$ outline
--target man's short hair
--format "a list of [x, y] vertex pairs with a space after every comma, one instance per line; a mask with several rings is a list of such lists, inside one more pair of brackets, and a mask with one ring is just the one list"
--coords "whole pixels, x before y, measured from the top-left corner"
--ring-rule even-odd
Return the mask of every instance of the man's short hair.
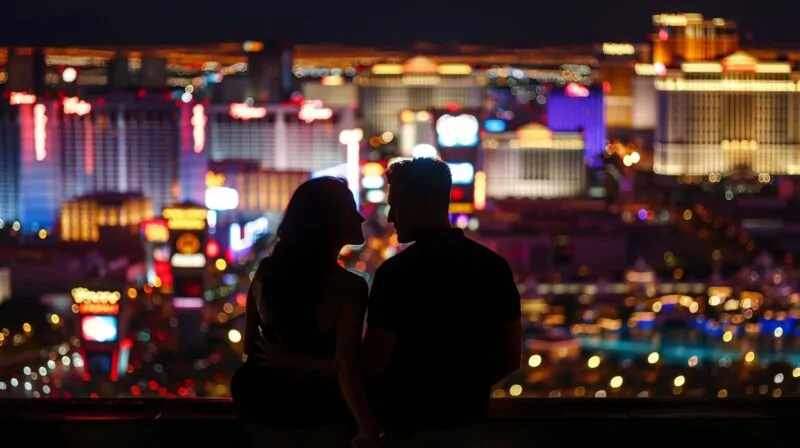
[[387, 182], [391, 185], [398, 185], [404, 193], [414, 197], [426, 197], [444, 206], [449, 206], [452, 183], [452, 177], [449, 165], [438, 158], [417, 158], [410, 160], [404, 160], [391, 164], [386, 171]]

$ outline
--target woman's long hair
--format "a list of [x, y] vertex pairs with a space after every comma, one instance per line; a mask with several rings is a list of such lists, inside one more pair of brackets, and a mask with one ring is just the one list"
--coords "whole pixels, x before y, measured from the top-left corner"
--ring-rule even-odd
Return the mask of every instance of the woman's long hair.
[[343, 202], [350, 193], [345, 180], [333, 177], [321, 177], [304, 182], [294, 192], [285, 211], [269, 256], [264, 262], [269, 264], [262, 279], [262, 292], [271, 312], [281, 317], [273, 323], [273, 330], [284, 335], [305, 329], [307, 313], [312, 311], [321, 298], [327, 273], [334, 261], [330, 256], [342, 239], [343, 214], [347, 212], [348, 204]]
[[343, 231], [341, 218], [348, 204], [342, 202], [350, 193], [345, 180], [339, 178], [326, 176], [309, 180], [300, 185], [293, 194], [283, 215], [281, 223], [278, 228], [272, 252], [272, 257], [299, 257], [307, 261], [325, 259], [340, 241]]

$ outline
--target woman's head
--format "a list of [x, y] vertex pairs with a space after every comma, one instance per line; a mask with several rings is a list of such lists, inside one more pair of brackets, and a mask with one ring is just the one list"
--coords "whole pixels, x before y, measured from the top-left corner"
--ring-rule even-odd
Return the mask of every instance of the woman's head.
[[298, 187], [293, 194], [286, 209], [277, 233], [278, 241], [296, 245], [319, 245], [326, 249], [339, 248], [345, 245], [356, 245], [365, 243], [361, 225], [364, 219], [358, 211], [352, 194], [345, 180], [333, 177], [320, 177], [305, 182]]

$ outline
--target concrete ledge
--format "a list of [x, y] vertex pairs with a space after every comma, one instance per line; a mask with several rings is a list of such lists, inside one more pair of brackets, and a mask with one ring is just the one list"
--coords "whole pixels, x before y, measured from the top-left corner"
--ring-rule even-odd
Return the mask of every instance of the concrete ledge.
[[[685, 419], [712, 418], [742, 418], [755, 419], [778, 418], [800, 418], [800, 399], [789, 398], [773, 399], [728, 399], [704, 400], [670, 399], [583, 399], [560, 398], [556, 399], [493, 399], [490, 415], [493, 420], [591, 418], [637, 420], [657, 418]], [[124, 398], [116, 399], [0, 399], [0, 422], [23, 421], [67, 421], [120, 420], [135, 421], [194, 420], [203, 419], [224, 421], [237, 419], [233, 403], [228, 399], [143, 399]]]
[[[458, 431], [424, 433], [411, 440], [396, 441], [385, 446], [440, 446], [508, 448], [565, 446], [575, 443], [605, 443], [611, 441], [616, 445], [640, 447], [644, 443], [662, 446], [707, 446], [726, 442], [738, 447], [748, 443], [789, 443], [794, 437], [790, 429], [795, 421], [800, 422], [800, 401], [793, 399], [767, 400], [698, 400], [620, 399], [512, 399], [493, 401], [491, 421], [487, 424]], [[326, 428], [315, 430], [283, 430], [238, 422], [230, 400], [187, 399], [169, 400], [156, 399], [82, 400], [13, 400], [0, 400], [0, 432], [6, 440], [28, 440], [42, 447], [51, 442], [56, 446], [173, 447], [177, 444], [199, 447], [256, 446], [262, 447], [301, 446], [346, 446], [348, 434]]]

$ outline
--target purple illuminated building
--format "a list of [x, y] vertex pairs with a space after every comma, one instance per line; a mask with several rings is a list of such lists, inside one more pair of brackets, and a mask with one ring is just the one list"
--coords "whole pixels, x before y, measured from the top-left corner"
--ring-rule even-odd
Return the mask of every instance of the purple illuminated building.
[[582, 132], [584, 137], [586, 164], [590, 167], [598, 167], [601, 163], [601, 156], [606, 143], [606, 134], [604, 100], [603, 92], [601, 87], [589, 87], [587, 96], [571, 96], [563, 89], [552, 89], [548, 95], [548, 127], [555, 132]]

